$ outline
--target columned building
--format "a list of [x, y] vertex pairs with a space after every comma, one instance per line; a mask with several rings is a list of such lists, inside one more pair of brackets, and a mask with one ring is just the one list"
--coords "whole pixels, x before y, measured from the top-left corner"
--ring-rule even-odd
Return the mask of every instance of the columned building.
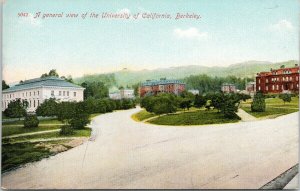
[[261, 72], [257, 74], [256, 79], [256, 91], [260, 91], [263, 93], [298, 93], [299, 91], [299, 66], [295, 64], [295, 67], [287, 68], [286, 69], [283, 65], [280, 69], [271, 69], [270, 72]]
[[60, 78], [51, 76], [51, 77], [38, 78], [24, 81], [16, 85], [2, 91], [2, 112], [6, 109], [9, 103], [14, 100], [19, 99], [28, 101], [28, 107], [27, 112], [35, 112], [38, 106], [42, 103], [47, 99], [54, 98], [60, 101], [73, 101], [77, 102], [79, 101], [83, 101], [83, 94], [84, 88], [82, 87], [66, 81]]

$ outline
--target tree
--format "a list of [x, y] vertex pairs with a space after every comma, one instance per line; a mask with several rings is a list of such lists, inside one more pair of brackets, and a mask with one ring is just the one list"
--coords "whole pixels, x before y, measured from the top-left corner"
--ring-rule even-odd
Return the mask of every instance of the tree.
[[224, 102], [224, 94], [222, 93], [216, 93], [212, 95], [211, 98], [211, 106], [212, 106], [220, 112], [223, 105], [222, 105]]
[[254, 95], [253, 102], [251, 104], [251, 111], [254, 112], [264, 112], [266, 108], [265, 99], [264, 95], [262, 93], [258, 92]]
[[52, 76], [59, 77], [58, 72], [57, 74], [56, 69], [51, 69], [53, 70], [50, 70], [48, 74], [46, 73], [42, 74], [41, 77], [42, 78]]
[[58, 104], [54, 98], [49, 98], [51, 99], [46, 99], [43, 103], [38, 106], [36, 110], [36, 114], [39, 116], [56, 116], [57, 114]]
[[10, 86], [7, 84], [6, 84], [5, 80], [2, 80], [2, 90], [8, 89]]
[[283, 93], [285, 94], [281, 94], [280, 93], [279, 98], [283, 100], [284, 104], [287, 102], [291, 102], [291, 96], [292, 98], [291, 94]]
[[189, 98], [182, 98], [180, 99], [179, 100], [179, 104], [180, 108], [184, 109], [185, 111], [185, 109], [189, 110], [190, 106], [191, 108], [192, 102]]
[[86, 112], [87, 108], [86, 104], [83, 102], [78, 102], [77, 104], [76, 102], [74, 109], [73, 114], [69, 122], [70, 126], [75, 129], [81, 129], [85, 127], [90, 121], [89, 116], [90, 115]]
[[147, 110], [146, 111], [157, 114], [169, 113], [173, 113], [176, 112], [178, 103], [177, 98], [172, 94], [167, 94], [163, 93], [156, 96], [147, 96], [141, 100], [141, 107], [143, 107]]
[[57, 109], [57, 116], [58, 120], [66, 124], [66, 125], [70, 124], [70, 121], [74, 115], [75, 108], [76, 104], [76, 102], [62, 102], [58, 104]]
[[105, 86], [103, 82], [84, 82], [80, 85], [85, 88], [84, 93], [84, 99], [87, 99], [89, 97], [93, 97], [97, 99], [106, 98], [108, 97], [108, 93], [109, 91], [107, 86]]
[[205, 105], [207, 101], [202, 95], [198, 95], [198, 93], [195, 97], [194, 102], [194, 106], [198, 108], [200, 108], [204, 106], [205, 106]]
[[69, 77], [61, 76], [61, 79], [63, 79], [68, 82], [73, 83], [74, 83], [74, 82], [71, 75], [67, 76]]
[[26, 115], [26, 110], [28, 106], [28, 102], [24, 100], [22, 102], [21, 99], [17, 99], [15, 100], [10, 102], [4, 112], [5, 116], [7, 116], [13, 118], [19, 118], [20, 121], [20, 118]]
[[36, 115], [26, 115], [24, 121], [24, 127], [27, 128], [31, 128], [38, 127], [39, 123], [39, 121]]

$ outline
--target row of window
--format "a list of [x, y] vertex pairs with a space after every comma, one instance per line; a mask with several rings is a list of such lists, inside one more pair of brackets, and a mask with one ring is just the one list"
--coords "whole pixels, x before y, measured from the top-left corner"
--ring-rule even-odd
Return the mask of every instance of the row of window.
[[[28, 101], [27, 99], [28, 103], [28, 108], [34, 107], [35, 108], [39, 106], [40, 104], [40, 100], [30, 100]], [[5, 109], [9, 106], [7, 105], [13, 100], [9, 101], [2, 101], [2, 108], [6, 108]]]
[[[293, 79], [293, 77], [289, 76], [291, 77], [281, 77], [283, 78], [279, 77], [275, 77], [270, 79], [272, 82], [281, 81], [279, 80], [286, 81], [292, 81]], [[299, 79], [299, 78], [297, 75], [295, 79], [296, 79], [297, 82]], [[266, 82], [267, 83], [269, 83], [269, 79], [267, 77]], [[259, 85], [261, 82], [260, 78], [258, 81]]]
[[[271, 88], [271, 90], [284, 90], [284, 85], [280, 86], [278, 85], [274, 86], [276, 85], [272, 85]], [[291, 83], [289, 87], [287, 85], [286, 88], [288, 88], [293, 89], [294, 87], [293, 83], [292, 85]], [[266, 86], [266, 91], [268, 91], [269, 90], [269, 86]], [[258, 90], [261, 90], [261, 86], [258, 86]], [[298, 82], [296, 85], [297, 89], [299, 86]]]
[[[30, 92], [32, 91], [28, 92], [23, 92], [22, 95], [23, 99], [25, 97], [31, 96], [29, 97], [33, 96], [31, 95], [36, 96], [36, 95], [39, 96], [40, 92], [41, 91], [36, 91]], [[18, 94], [16, 93], [12, 93], [10, 94], [3, 95], [3, 99], [5, 98], [9, 99], [8, 98], [12, 99], [10, 98], [14, 98], [18, 96], [14, 94]]]
[[[69, 96], [70, 92], [68, 91], [58, 91], [58, 96]], [[51, 96], [55, 96], [55, 91], [53, 90], [51, 90]], [[73, 96], [76, 97], [76, 92], [73, 92]]]

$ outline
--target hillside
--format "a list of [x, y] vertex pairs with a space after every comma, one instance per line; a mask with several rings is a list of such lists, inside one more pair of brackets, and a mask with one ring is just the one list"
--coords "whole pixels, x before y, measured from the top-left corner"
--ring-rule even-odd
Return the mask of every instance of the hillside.
[[272, 68], [280, 68], [281, 65], [285, 65], [287, 67], [291, 67], [296, 65], [294, 64], [299, 64], [299, 61], [294, 60], [290, 60], [285, 62], [275, 63], [264, 61], [251, 61], [240, 63], [234, 64], [227, 67], [211, 67], [195, 65], [165, 68], [160, 68], [152, 70], [133, 71], [125, 69], [114, 73], [106, 74], [102, 74], [86, 75], [80, 78], [75, 79], [75, 82], [80, 83], [87, 81], [102, 81], [111, 87], [114, 86], [130, 86], [137, 83], [142, 82], [148, 79], [158, 79], [164, 77], [172, 79], [181, 79], [188, 76], [193, 75], [202, 74], [206, 74], [210, 76], [214, 76], [223, 77], [231, 75], [238, 77], [247, 77], [254, 78], [257, 73], [263, 71], [268, 71]]

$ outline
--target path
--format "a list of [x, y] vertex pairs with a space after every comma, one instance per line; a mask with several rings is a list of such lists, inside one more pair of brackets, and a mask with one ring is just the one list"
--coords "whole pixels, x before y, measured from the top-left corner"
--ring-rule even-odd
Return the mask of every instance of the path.
[[3, 139], [8, 138], [13, 138], [27, 136], [41, 134], [56, 132], [58, 132], [61, 130], [59, 129], [55, 129], [53, 130], [49, 130], [34, 132], [28, 133], [16, 134], [2, 137]]
[[241, 121], [248, 122], [259, 120], [257, 118], [251, 115], [242, 109], [239, 108], [237, 114], [241, 119]]
[[222, 188], [234, 189], [258, 189], [291, 167], [298, 163], [298, 112], [272, 119], [238, 123], [216, 125], [185, 127], [180, 126], [176, 127], [153, 125], [134, 121], [129, 117], [134, 113], [138, 112], [140, 108], [104, 114], [93, 119], [92, 128], [99, 132], [94, 135], [94, 139], [70, 150], [28, 165], [22, 168], [3, 174], [2, 179], [3, 188], [15, 189], [20, 188], [26, 189], [75, 188], [79, 189], [108, 188], [191, 188], [214, 189]]

